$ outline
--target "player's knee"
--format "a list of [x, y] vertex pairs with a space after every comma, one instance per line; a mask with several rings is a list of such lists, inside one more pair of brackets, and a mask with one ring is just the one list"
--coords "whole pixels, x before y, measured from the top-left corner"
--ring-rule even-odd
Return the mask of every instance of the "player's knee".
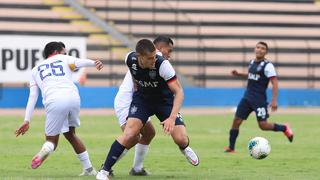
[[156, 134], [151, 134], [147, 135], [143, 135], [140, 140], [140, 143], [145, 144], [150, 144], [155, 135]]
[[188, 137], [184, 135], [180, 136], [177, 136], [173, 137], [174, 142], [180, 147], [185, 147], [188, 143]]
[[232, 128], [234, 129], [238, 129], [240, 126], [242, 122], [242, 119], [241, 119], [237, 117], [235, 117], [233, 121]]
[[147, 138], [149, 139], [150, 143], [151, 141], [155, 136], [156, 133], [154, 129], [153, 129], [149, 131], [147, 135]]
[[125, 133], [127, 134], [124, 134], [123, 140], [127, 143], [131, 142], [129, 143], [135, 143], [139, 141], [140, 137], [140, 136], [135, 134], [129, 133]]
[[63, 134], [65, 138], [69, 141], [71, 141], [75, 139], [76, 137], [74, 133], [72, 132], [67, 132]]
[[149, 126], [149, 125], [144, 127], [146, 128], [141, 131], [141, 136], [142, 134], [141, 140], [146, 143], [149, 144], [155, 136], [156, 133], [154, 128], [152, 127], [154, 126]]
[[264, 122], [259, 122], [259, 128], [262, 130], [267, 130], [268, 128], [266, 123]]

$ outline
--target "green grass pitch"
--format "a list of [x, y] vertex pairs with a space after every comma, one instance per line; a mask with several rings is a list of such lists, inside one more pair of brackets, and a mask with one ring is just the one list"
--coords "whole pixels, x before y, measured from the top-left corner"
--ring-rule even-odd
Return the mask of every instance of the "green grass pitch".
[[[280, 180], [284, 179], [291, 180], [306, 180], [319, 179], [320, 165], [320, 120], [318, 115], [272, 115], [270, 121], [289, 122], [295, 133], [294, 143], [290, 144], [282, 133], [264, 132], [259, 129], [253, 115], [245, 122], [241, 128], [236, 146], [237, 154], [223, 154], [223, 148], [228, 144], [228, 132], [231, 125], [232, 115], [231, 115], [193, 116], [184, 116], [191, 142], [191, 146], [198, 154], [200, 158], [200, 165], [196, 167], [191, 166], [180, 152], [170, 137], [164, 135], [158, 120], [154, 117], [152, 121], [157, 130], [157, 134], [150, 147], [149, 153], [144, 164], [145, 168], [153, 174], [148, 177], [130, 177], [128, 173], [132, 165], [133, 157], [133, 149], [114, 167], [115, 179], [123, 180], [128, 179], [133, 180], [142, 179], [161, 180], [165, 179], [182, 180], [210, 180], [214, 179], [237, 180], [257, 179], [262, 180]], [[37, 170], [31, 170], [30, 161], [34, 154], [38, 152], [44, 140], [44, 117], [34, 117], [28, 133], [22, 137], [16, 138], [13, 133], [22, 121], [21, 117], [7, 116], [0, 116], [0, 180], [27, 179], [95, 179], [91, 177], [77, 177], [82, 169], [71, 147], [61, 135], [58, 149]], [[85, 143], [94, 166], [98, 169], [104, 160], [111, 144], [120, 133], [120, 129], [114, 116], [81, 116], [81, 127], [76, 131]], [[268, 139], [272, 147], [271, 154], [265, 160], [255, 160], [248, 156], [247, 144], [249, 139], [259, 135]]]

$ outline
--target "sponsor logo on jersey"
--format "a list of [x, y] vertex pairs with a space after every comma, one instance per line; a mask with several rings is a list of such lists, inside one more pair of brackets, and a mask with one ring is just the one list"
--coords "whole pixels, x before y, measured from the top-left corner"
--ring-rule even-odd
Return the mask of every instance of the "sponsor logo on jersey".
[[248, 79], [249, 79], [257, 81], [260, 79], [260, 75], [258, 74], [249, 73], [248, 75]]
[[154, 88], [158, 87], [159, 82], [157, 81], [136, 81], [139, 85], [145, 88], [152, 87], [150, 88]]

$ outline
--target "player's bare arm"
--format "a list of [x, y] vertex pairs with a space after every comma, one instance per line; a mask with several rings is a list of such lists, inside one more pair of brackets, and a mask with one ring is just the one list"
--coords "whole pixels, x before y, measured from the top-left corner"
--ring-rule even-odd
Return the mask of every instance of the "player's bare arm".
[[170, 134], [172, 131], [175, 125], [175, 121], [178, 113], [179, 113], [184, 98], [184, 94], [183, 89], [178, 79], [175, 80], [167, 83], [170, 89], [175, 95], [174, 99], [173, 106], [170, 116], [166, 120], [161, 123], [162, 124], [164, 125], [163, 129], [166, 134]]
[[278, 107], [277, 104], [278, 88], [278, 79], [275, 75], [275, 77], [271, 77], [270, 79], [272, 84], [272, 96], [271, 105], [270, 103], [271, 109], [272, 111], [276, 111]]
[[245, 78], [245, 80], [248, 76], [248, 74], [246, 73], [241, 73], [236, 70], [232, 70], [231, 73], [233, 76], [238, 77]]

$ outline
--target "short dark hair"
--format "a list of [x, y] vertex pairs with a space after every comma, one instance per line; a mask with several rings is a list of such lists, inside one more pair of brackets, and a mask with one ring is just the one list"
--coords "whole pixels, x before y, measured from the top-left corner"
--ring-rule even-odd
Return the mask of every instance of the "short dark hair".
[[43, 53], [46, 60], [50, 55], [56, 51], [62, 51], [63, 49], [64, 47], [65, 49], [65, 44], [61, 42], [56, 42], [55, 41], [47, 43], [44, 49], [44, 52]]
[[257, 45], [260, 44], [264, 46], [265, 46], [267, 51], [269, 50], [268, 45], [267, 43], [263, 41], [259, 41], [257, 44]]
[[174, 44], [171, 38], [167, 36], [159, 35], [161, 36], [156, 37], [153, 42], [155, 44], [157, 44], [161, 42], [165, 43], [167, 45], [171, 44], [174, 45]]
[[156, 50], [154, 45], [150, 40], [146, 39], [142, 39], [138, 41], [136, 45], [136, 52], [140, 54], [145, 55], [145, 54], [154, 52]]

